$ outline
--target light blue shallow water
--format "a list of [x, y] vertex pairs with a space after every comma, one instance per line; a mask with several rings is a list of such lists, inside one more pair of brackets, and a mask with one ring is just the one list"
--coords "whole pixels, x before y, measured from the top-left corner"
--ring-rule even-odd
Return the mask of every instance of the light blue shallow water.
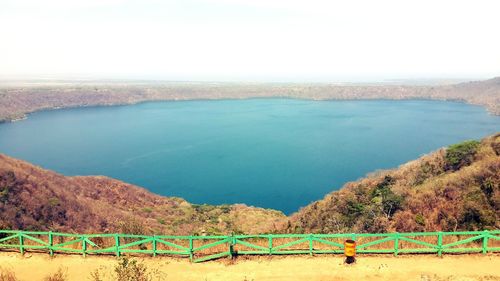
[[23, 159], [67, 175], [106, 175], [145, 187], [158, 194], [182, 197], [193, 203], [207, 203], [211, 204], [238, 203], [278, 209], [290, 213], [333, 190], [340, 188], [345, 182], [355, 180], [374, 170], [394, 167], [441, 147], [468, 139], [479, 138], [500, 131], [500, 117], [488, 115], [483, 108], [460, 103], [433, 101], [315, 101], [284, 99], [253, 99], [247, 100], [192, 101], [158, 102], [126, 106], [67, 109], [34, 113], [25, 121], [0, 124], [0, 152]]

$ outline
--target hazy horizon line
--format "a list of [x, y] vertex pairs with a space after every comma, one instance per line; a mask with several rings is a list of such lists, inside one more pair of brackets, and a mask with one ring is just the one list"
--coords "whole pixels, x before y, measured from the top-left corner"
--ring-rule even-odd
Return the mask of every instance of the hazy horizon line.
[[86, 75], [70, 77], [72, 76], [20, 76], [4, 77], [0, 76], [0, 83], [94, 83], [150, 83], [154, 84], [163, 83], [216, 83], [239, 84], [362, 84], [373, 83], [378, 84], [411, 83], [426, 84], [424, 83], [437, 84], [442, 84], [457, 83], [473, 81], [481, 81], [493, 79], [500, 76], [500, 74], [496, 76], [465, 76], [461, 77], [457, 76], [399, 77], [359, 77], [324, 79], [208, 79], [192, 78], [194, 79], [178, 78], [144, 77], [128, 77], [84, 76]]

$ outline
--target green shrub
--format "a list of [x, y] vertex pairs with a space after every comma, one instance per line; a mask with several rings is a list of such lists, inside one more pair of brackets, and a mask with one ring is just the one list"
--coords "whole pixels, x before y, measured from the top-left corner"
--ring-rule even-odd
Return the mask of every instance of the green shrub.
[[55, 197], [52, 197], [48, 199], [48, 205], [52, 207], [54, 207], [60, 204], [60, 202], [59, 198]]
[[226, 214], [230, 212], [232, 207], [230, 205], [224, 204], [225, 205], [220, 205], [219, 208], [222, 212], [222, 213]]
[[346, 202], [348, 214], [355, 217], [360, 215], [363, 214], [365, 207], [363, 204], [355, 201], [350, 200]]
[[0, 174], [0, 201], [3, 202], [7, 202], [9, 199], [9, 194], [12, 190], [12, 186], [13, 186], [17, 179], [13, 171], [7, 171], [7, 172]]
[[478, 230], [489, 229], [495, 225], [496, 218], [494, 213], [488, 210], [484, 210], [476, 207], [471, 206], [467, 206], [464, 211], [458, 223], [464, 228], [468, 230], [474, 230], [472, 231]]
[[390, 176], [386, 176], [383, 181], [376, 186], [373, 190], [371, 194], [373, 203], [380, 204], [382, 209], [382, 212], [388, 217], [392, 216], [395, 212], [401, 208], [403, 201], [403, 197], [398, 195], [393, 192], [390, 186], [394, 183], [394, 179]]
[[210, 205], [206, 204], [192, 204], [192, 207], [198, 212], [203, 213], [207, 213], [217, 208], [217, 206]]
[[495, 180], [490, 178], [486, 179], [481, 183], [480, 188], [485, 195], [488, 200], [490, 200], [492, 197], [494, 193], [495, 187]]
[[145, 265], [140, 263], [135, 260], [130, 260], [127, 258], [121, 258], [118, 264], [115, 268], [116, 280], [123, 281], [151, 281], [152, 277]]
[[480, 142], [473, 140], [469, 140], [471, 141], [466, 141], [458, 144], [452, 145], [446, 150], [445, 160], [446, 164], [446, 170], [453, 170], [455, 171], [459, 169], [464, 166], [470, 165], [471, 164], [479, 146]]
[[10, 189], [9, 186], [3, 186], [5, 187], [0, 187], [0, 201], [5, 202], [8, 200], [8, 197]]
[[470, 230], [482, 230], [487, 229], [494, 228], [497, 220], [497, 216], [494, 209], [487, 207], [490, 205], [485, 201], [488, 199], [483, 196], [485, 195], [479, 190], [469, 193], [464, 196], [464, 204], [461, 215], [459, 218], [459, 224], [463, 229]]
[[156, 269], [149, 269], [143, 264], [134, 259], [129, 259], [125, 257], [119, 258], [118, 264], [114, 268], [114, 273], [108, 272], [108, 268], [103, 267], [96, 269], [90, 273], [90, 281], [102, 281], [106, 280], [113, 281], [148, 281], [165, 280], [167, 275], [161, 271]]
[[425, 219], [423, 215], [419, 214], [418, 213], [415, 217], [415, 222], [420, 225], [423, 226], [425, 226]]

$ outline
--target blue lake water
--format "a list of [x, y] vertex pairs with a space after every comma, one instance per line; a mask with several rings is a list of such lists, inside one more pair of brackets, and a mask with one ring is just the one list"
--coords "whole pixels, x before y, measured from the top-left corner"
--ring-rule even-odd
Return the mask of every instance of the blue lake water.
[[500, 117], [488, 115], [484, 108], [461, 103], [417, 100], [403, 101], [318, 101], [283, 99], [252, 99], [246, 100], [190, 101], [155, 102], [126, 106], [79, 108], [34, 113], [25, 121], [0, 124], [0, 152], [23, 159], [67, 175], [104, 175], [142, 186], [157, 194], [182, 197], [193, 203], [206, 203], [210, 204], [237, 203], [278, 209], [290, 213], [340, 187], [345, 183], [359, 178], [374, 170], [394, 167], [444, 146], [468, 139], [477, 139], [500, 131]]

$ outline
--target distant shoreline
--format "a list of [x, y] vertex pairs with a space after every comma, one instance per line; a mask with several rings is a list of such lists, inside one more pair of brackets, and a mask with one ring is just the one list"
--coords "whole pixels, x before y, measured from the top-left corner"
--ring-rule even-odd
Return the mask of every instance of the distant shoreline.
[[114, 104], [81, 105], [64, 107], [44, 108], [30, 112], [24, 113], [24, 115], [13, 119], [8, 119], [0, 120], [0, 124], [5, 123], [9, 123], [20, 122], [28, 119], [31, 114], [39, 112], [60, 110], [65, 109], [76, 109], [83, 108], [104, 107], [127, 106], [131, 106], [146, 103], [175, 102], [184, 101], [224, 101], [230, 100], [234, 101], [241, 100], [264, 99], [288, 99], [312, 101], [337, 101], [341, 102], [346, 101], [423, 101], [446, 102], [452, 102], [465, 104], [473, 106], [479, 106], [485, 109], [488, 114], [500, 117], [500, 112], [497, 113], [489, 111], [488, 108], [482, 105], [469, 103], [467, 101], [459, 100], [445, 100], [439, 99], [419, 98], [397, 99], [378, 98], [370, 99], [316, 99], [300, 98], [278, 97], [269, 96], [271, 97], [258, 97], [236, 98], [203, 99], [186, 99], [178, 100], [180, 99], [160, 100], [150, 100], [140, 101], [132, 103]]
[[6, 86], [0, 89], [0, 122], [14, 122], [26, 119], [30, 113], [45, 110], [94, 106], [105, 106], [128, 105], [158, 101], [243, 99], [260, 98], [286, 98], [312, 100], [433, 100], [462, 102], [483, 107], [492, 115], [500, 115], [500, 77], [488, 80], [462, 83], [459, 84], [425, 86], [417, 85], [349, 85], [327, 84], [291, 84], [217, 83], [183, 83], [179, 82], [162, 84], [76, 84], [29, 86]]

